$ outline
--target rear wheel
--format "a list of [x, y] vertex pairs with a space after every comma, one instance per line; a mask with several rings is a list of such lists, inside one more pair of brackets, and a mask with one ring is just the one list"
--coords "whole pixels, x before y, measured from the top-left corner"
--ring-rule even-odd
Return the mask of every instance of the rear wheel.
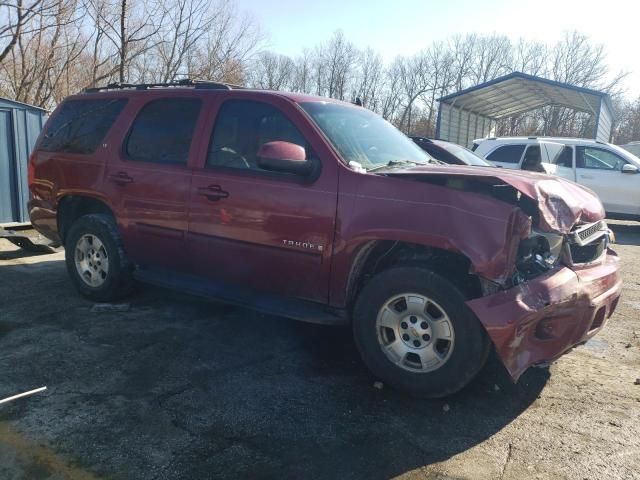
[[475, 376], [485, 363], [489, 350], [490, 342], [479, 321], [465, 304], [465, 299], [458, 289], [445, 279], [425, 269], [406, 267], [401, 267], [388, 270], [377, 275], [366, 285], [356, 301], [353, 319], [353, 328], [356, 342], [364, 362], [374, 374], [387, 383], [397, 388], [430, 397], [440, 397], [448, 395], [462, 388]]
[[126, 257], [118, 231], [114, 221], [109, 215], [101, 214], [89, 214], [81, 217], [73, 223], [65, 239], [65, 259], [68, 272], [74, 285], [81, 295], [93, 301], [111, 301], [127, 294], [131, 291], [133, 283], [132, 276], [132, 266]]

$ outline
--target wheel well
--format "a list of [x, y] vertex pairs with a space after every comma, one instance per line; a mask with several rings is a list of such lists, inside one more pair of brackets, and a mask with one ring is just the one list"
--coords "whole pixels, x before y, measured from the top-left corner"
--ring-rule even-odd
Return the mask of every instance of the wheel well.
[[62, 198], [58, 204], [57, 214], [58, 230], [60, 238], [64, 242], [66, 234], [73, 223], [79, 218], [84, 215], [95, 213], [100, 213], [107, 214], [114, 218], [112, 210], [102, 201], [95, 198], [82, 196], [69, 195]]
[[470, 260], [462, 254], [427, 246], [403, 242], [389, 241], [376, 241], [365, 245], [356, 259], [351, 271], [348, 290], [348, 298], [351, 305], [360, 291], [373, 276], [387, 269], [398, 266], [410, 266], [426, 268], [444, 277], [456, 286], [467, 299], [477, 298], [483, 295], [479, 278], [470, 272], [471, 264]]

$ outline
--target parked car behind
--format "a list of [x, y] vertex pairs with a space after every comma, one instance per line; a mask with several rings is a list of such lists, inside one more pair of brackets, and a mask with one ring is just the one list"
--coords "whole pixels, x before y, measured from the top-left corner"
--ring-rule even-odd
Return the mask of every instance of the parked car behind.
[[[617, 256], [610, 248], [610, 235], [600, 201], [591, 192], [563, 179], [498, 169], [433, 164], [427, 154], [385, 120], [364, 108], [326, 98], [290, 93], [237, 89], [225, 84], [184, 82], [170, 85], [114, 85], [68, 97], [51, 115], [38, 141], [29, 166], [31, 222], [42, 234], [65, 245], [68, 274], [79, 293], [93, 301], [110, 301], [130, 293], [134, 279], [208, 296], [300, 320], [328, 324], [350, 325], [362, 359], [375, 376], [398, 388], [430, 396], [445, 396], [465, 386], [482, 367], [492, 347], [515, 380], [531, 365], [552, 360], [596, 334], [615, 310], [621, 290]], [[237, 326], [239, 336], [252, 322]]]
[[474, 152], [500, 166], [545, 172], [557, 175], [585, 186], [594, 191], [600, 198], [608, 215], [614, 218], [623, 218], [640, 219], [640, 159], [625, 149], [614, 145], [587, 139], [540, 137], [499, 137], [474, 140]]
[[449, 141], [432, 139], [424, 137], [412, 136], [411, 139], [432, 157], [441, 162], [448, 164], [478, 166], [494, 166], [493, 164], [479, 156], [472, 151], [464, 147]]

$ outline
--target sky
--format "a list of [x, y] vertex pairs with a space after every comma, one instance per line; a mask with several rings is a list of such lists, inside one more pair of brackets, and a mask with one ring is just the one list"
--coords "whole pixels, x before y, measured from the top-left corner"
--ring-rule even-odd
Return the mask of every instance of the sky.
[[430, 45], [432, 41], [445, 40], [454, 34], [477, 33], [494, 33], [506, 35], [513, 39], [521, 38], [554, 44], [567, 31], [577, 30], [590, 36], [593, 42], [604, 44], [611, 70], [630, 72], [624, 83], [627, 96], [634, 98], [640, 96], [640, 55], [637, 51], [640, 26], [640, 0], [581, 1], [571, 0], [485, 0], [481, 1], [461, 0], [259, 0], [235, 0], [239, 10], [252, 14], [266, 35], [267, 48], [278, 53], [296, 57], [304, 47], [311, 47], [328, 39], [336, 29], [342, 29], [348, 39], [361, 49], [371, 46], [388, 62], [397, 55], [410, 55]]

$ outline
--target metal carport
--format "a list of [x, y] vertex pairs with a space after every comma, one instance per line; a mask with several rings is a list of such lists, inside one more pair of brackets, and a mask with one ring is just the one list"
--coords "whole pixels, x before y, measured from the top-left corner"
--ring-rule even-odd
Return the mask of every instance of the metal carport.
[[490, 81], [440, 98], [436, 130], [436, 138], [447, 140], [466, 146], [471, 146], [473, 139], [494, 135], [497, 121], [503, 118], [514, 116], [547, 106], [562, 106], [593, 115], [595, 119], [593, 138], [607, 143], [610, 139], [613, 117], [613, 111], [610, 96], [603, 92], [559, 82], [519, 72], [514, 72]]

